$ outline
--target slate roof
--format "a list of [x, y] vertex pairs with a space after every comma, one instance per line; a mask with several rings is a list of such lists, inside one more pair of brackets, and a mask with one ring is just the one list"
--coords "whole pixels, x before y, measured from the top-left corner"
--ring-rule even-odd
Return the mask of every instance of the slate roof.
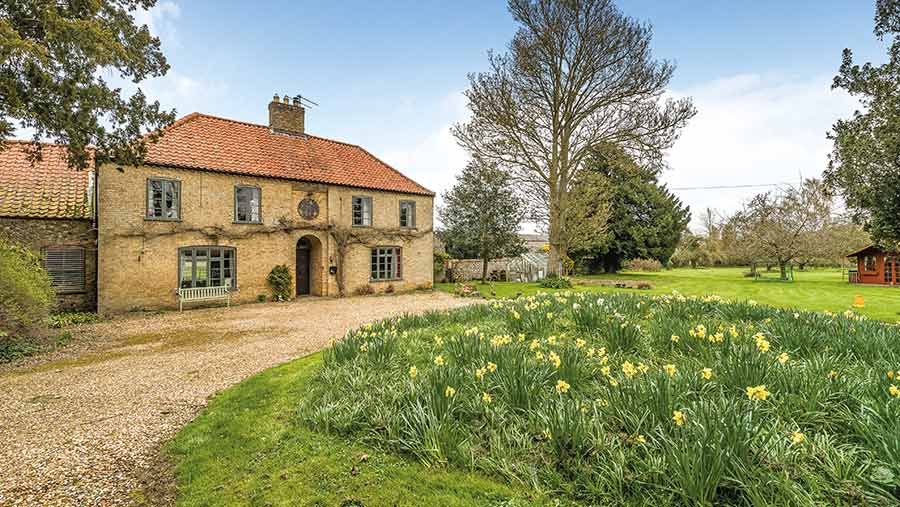
[[42, 160], [32, 163], [27, 153], [34, 147], [31, 141], [6, 140], [6, 149], [0, 152], [0, 217], [90, 219], [91, 214], [88, 190], [94, 169], [78, 170], [69, 168], [67, 162], [67, 149], [64, 145], [42, 143]]
[[248, 123], [197, 113], [193, 113], [180, 119], [167, 128], [159, 141], [148, 146], [148, 152], [145, 160], [146, 164], [257, 176], [270, 177], [379, 190], [426, 195], [435, 195], [431, 191], [415, 182], [359, 146], [336, 141], [307, 134], [297, 135], [274, 133], [266, 126]]

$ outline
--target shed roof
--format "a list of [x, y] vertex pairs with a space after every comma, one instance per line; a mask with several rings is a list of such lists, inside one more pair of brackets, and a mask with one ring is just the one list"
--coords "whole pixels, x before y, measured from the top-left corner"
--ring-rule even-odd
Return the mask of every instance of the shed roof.
[[29, 155], [36, 145], [30, 141], [6, 140], [6, 149], [0, 152], [0, 217], [89, 219], [91, 215], [89, 188], [94, 168], [81, 170], [68, 167], [68, 151], [65, 145], [40, 143], [42, 159], [32, 162]]

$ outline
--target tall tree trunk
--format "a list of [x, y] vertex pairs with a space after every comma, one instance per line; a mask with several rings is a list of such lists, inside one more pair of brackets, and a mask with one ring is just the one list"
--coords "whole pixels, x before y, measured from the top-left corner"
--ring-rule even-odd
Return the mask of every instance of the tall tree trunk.
[[551, 188], [550, 194], [549, 213], [549, 226], [548, 237], [549, 249], [547, 265], [547, 273], [550, 274], [562, 275], [561, 262], [566, 253], [562, 238], [563, 235], [561, 215], [559, 211], [559, 201], [554, 188]]
[[486, 256], [483, 256], [482, 261], [482, 274], [481, 279], [482, 283], [486, 283], [487, 282], [488, 260]]
[[779, 261], [780, 274], [781, 280], [788, 280], [787, 273], [787, 262]]

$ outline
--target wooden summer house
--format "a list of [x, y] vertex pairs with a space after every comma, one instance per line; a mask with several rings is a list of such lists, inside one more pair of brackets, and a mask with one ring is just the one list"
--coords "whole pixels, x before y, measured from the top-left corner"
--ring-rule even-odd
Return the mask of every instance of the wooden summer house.
[[884, 285], [894, 286], [900, 282], [900, 275], [898, 271], [900, 267], [900, 255], [896, 252], [889, 252], [874, 245], [871, 245], [849, 254], [847, 258], [857, 258], [857, 269], [849, 272], [849, 283]]

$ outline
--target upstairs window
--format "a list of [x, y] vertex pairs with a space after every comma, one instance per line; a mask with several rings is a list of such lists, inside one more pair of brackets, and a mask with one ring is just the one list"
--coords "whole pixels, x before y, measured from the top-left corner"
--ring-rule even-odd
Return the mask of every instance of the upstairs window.
[[227, 286], [232, 288], [236, 288], [236, 256], [235, 249], [230, 247], [206, 246], [204, 247], [187, 247], [179, 249], [179, 287], [183, 288]]
[[368, 227], [372, 225], [372, 197], [366, 197], [354, 196], [352, 199], [352, 225], [357, 226]]
[[83, 292], [85, 288], [85, 278], [84, 249], [79, 247], [49, 247], [44, 250], [44, 266], [51, 279], [51, 283], [57, 293], [66, 293]]
[[147, 180], [147, 209], [146, 218], [153, 220], [180, 220], [180, 182], [176, 180], [172, 180], [159, 178], [152, 178]]
[[261, 188], [253, 186], [244, 186], [240, 185], [235, 187], [235, 223], [250, 223], [257, 224], [261, 223], [260, 209], [261, 199]]
[[414, 201], [400, 201], [399, 208], [399, 223], [401, 228], [416, 228], [416, 206]]
[[379, 247], [371, 249], [371, 280], [396, 280], [401, 278], [401, 270], [400, 266], [401, 250], [399, 247]]

